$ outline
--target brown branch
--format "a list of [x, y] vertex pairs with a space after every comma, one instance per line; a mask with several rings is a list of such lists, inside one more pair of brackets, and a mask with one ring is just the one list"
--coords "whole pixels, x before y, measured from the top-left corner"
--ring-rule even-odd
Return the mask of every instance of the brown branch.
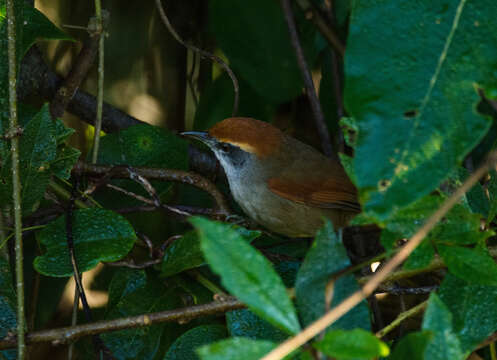
[[50, 105], [50, 113], [54, 119], [62, 116], [69, 103], [75, 94], [80, 85], [86, 76], [93, 63], [98, 50], [99, 41], [101, 34], [100, 32], [91, 32], [90, 35], [79, 53], [75, 62], [68, 75], [56, 92]]
[[426, 236], [452, 207], [457, 204], [460, 198], [473, 187], [480, 178], [485, 175], [490, 167], [495, 165], [497, 161], [497, 150], [490, 153], [486, 161], [448, 198], [443, 203], [430, 217], [425, 223], [389, 261], [378, 271], [377, 271], [361, 289], [355, 292], [320, 318], [311, 324], [300, 333], [286, 341], [262, 358], [262, 360], [279, 360], [311, 339], [336, 321], [364, 299], [371, 295], [374, 291], [388, 276], [398, 266], [413, 252]]
[[[135, 172], [148, 179], [154, 179], [166, 181], [171, 181], [183, 183], [197, 187], [209, 193], [214, 199], [221, 213], [227, 215], [231, 213], [230, 209], [222, 193], [217, 189], [213, 183], [204, 177], [195, 173], [180, 170], [152, 168], [140, 167], [142, 168], [134, 168]], [[83, 173], [87, 175], [93, 175], [104, 176], [110, 173], [112, 178], [129, 178], [129, 168], [124, 166], [95, 165], [78, 162], [73, 169], [76, 173]]]
[[315, 6], [311, 3], [306, 9], [301, 2], [297, 1], [298, 4], [304, 12], [310, 11], [311, 15], [310, 19], [316, 27], [321, 34], [333, 49], [343, 58], [345, 54], [345, 47], [333, 28], [329, 26], [327, 22]]
[[[25, 56], [21, 64], [19, 97], [22, 99], [32, 94], [37, 94], [48, 101], [52, 101], [56, 94], [58, 87], [64, 82], [64, 78], [59, 76], [49, 68], [44, 61], [41, 53], [37, 47], [33, 46]], [[70, 100], [67, 110], [89, 124], [93, 125], [96, 117], [96, 101], [95, 97], [79, 89], [77, 89], [74, 95]], [[102, 129], [109, 133], [118, 131], [143, 122], [123, 112], [108, 104], [104, 103], [102, 123]]]
[[[60, 84], [65, 80], [48, 68], [40, 52], [35, 45], [28, 52], [22, 61], [19, 85], [19, 98], [23, 99], [34, 93], [51, 102]], [[79, 89], [78, 88], [68, 105], [67, 110], [88, 124], [94, 125], [96, 116], [96, 110], [97, 106], [95, 97]], [[102, 120], [102, 129], [107, 133], [111, 133], [126, 129], [131, 126], [145, 123], [104, 102]], [[189, 146], [190, 167], [195, 171], [204, 174], [215, 174], [220, 169], [214, 156], [209, 153], [199, 150], [193, 146]]]
[[238, 111], [239, 99], [239, 86], [238, 81], [235, 75], [227, 63], [217, 56], [188, 43], [185, 42], [174, 29], [167, 16], [162, 5], [161, 0], [156, 0], [155, 2], [161, 19], [168, 30], [175, 39], [182, 45], [186, 48], [197, 53], [201, 56], [207, 58], [216, 63], [220, 65], [227, 73], [232, 81], [234, 90], [234, 100], [232, 112], [232, 116], [236, 116]]
[[[178, 309], [152, 313], [111, 320], [100, 321], [76, 326], [45, 330], [27, 333], [26, 338], [28, 344], [43, 342], [52, 342], [53, 345], [68, 343], [85, 336], [126, 329], [147, 326], [164, 322], [179, 322], [183, 323], [199, 317], [216, 314], [223, 313], [234, 310], [244, 308], [244, 304], [232, 297], [224, 298], [222, 302], [216, 301], [206, 304], [199, 305]], [[15, 347], [17, 342], [15, 336], [8, 336], [0, 340], [0, 350], [11, 348]]]
[[311, 73], [305, 59], [302, 47], [300, 43], [291, 7], [290, 0], [281, 0], [284, 15], [288, 26], [291, 42], [296, 54], [298, 64], [302, 74], [307, 96], [309, 100], [314, 117], [317, 129], [321, 142], [321, 146], [324, 154], [330, 157], [338, 157], [336, 153], [333, 150], [329, 133], [326, 125], [324, 116], [312, 79]]

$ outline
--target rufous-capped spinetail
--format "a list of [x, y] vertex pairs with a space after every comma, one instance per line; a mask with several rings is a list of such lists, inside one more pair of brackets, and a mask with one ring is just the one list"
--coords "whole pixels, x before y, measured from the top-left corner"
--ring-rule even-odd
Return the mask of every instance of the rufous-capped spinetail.
[[314, 236], [323, 223], [323, 216], [331, 219], [335, 228], [342, 227], [360, 210], [357, 200], [356, 189], [347, 176], [341, 164], [336, 160], [326, 157], [310, 146], [295, 139], [268, 123], [250, 118], [235, 117], [226, 119], [218, 123], [207, 132], [186, 132], [182, 135], [199, 140], [207, 145], [214, 153], [225, 171], [233, 197], [248, 216], [271, 231], [291, 237], [305, 237]]

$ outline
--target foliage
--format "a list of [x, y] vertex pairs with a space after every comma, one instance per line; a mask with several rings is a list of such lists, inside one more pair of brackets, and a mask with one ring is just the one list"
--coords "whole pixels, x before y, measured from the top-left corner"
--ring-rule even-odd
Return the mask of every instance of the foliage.
[[[339, 148], [341, 131], [346, 145], [338, 156], [357, 190], [362, 211], [346, 229], [337, 229], [327, 220], [312, 240], [280, 238], [251, 223], [246, 229], [233, 215], [225, 223], [202, 216], [184, 217], [182, 211], [219, 215], [211, 198], [201, 189], [171, 181], [138, 179], [132, 170], [127, 179], [114, 179], [113, 170], [99, 178], [75, 165], [89, 154], [87, 133], [66, 118], [52, 119], [49, 103], [58, 84], [48, 71], [20, 66], [35, 43], [59, 40], [56, 51], [41, 48], [51, 70], [58, 59], [68, 66], [69, 45], [86, 38], [84, 32], [67, 34], [43, 14], [65, 13], [62, 4], [36, 9], [24, 1], [16, 0], [17, 63], [19, 71], [20, 165], [26, 283], [28, 332], [49, 326], [70, 311], [60, 311], [62, 288], [73, 272], [68, 246], [68, 228], [73, 233], [73, 246], [80, 272], [94, 281], [85, 290], [105, 292], [107, 303], [92, 308], [93, 320], [109, 321], [145, 314], [143, 326], [100, 334], [100, 339], [117, 359], [200, 359], [205, 360], [258, 359], [323, 316], [328, 311], [361, 288], [374, 260], [387, 261], [458, 188], [497, 146], [497, 2], [489, 0], [443, 0], [434, 2], [343, 0], [329, 2], [312, 0], [291, 2], [300, 40], [335, 147]], [[357, 305], [302, 348], [291, 353], [287, 359], [315, 359], [327, 356], [339, 359], [466, 359], [474, 350], [488, 359], [485, 340], [497, 331], [497, 270], [496, 257], [497, 173], [494, 167], [448, 211], [396, 272], [394, 281], [380, 285], [389, 297], [373, 296]], [[186, 128], [205, 130], [232, 114], [234, 91], [230, 76], [165, 38], [161, 23], [155, 23], [153, 4], [109, 4], [114, 31], [106, 40], [106, 122], [123, 115], [117, 108], [137, 114], [132, 90], [155, 87], [168, 95], [147, 94], [167, 121], [156, 125], [141, 123], [102, 135], [97, 165], [174, 169], [178, 177], [199, 186], [197, 178], [185, 172], [195, 166], [187, 141], [176, 134]], [[193, 2], [166, 5], [173, 24], [188, 42], [213, 51], [228, 63], [238, 78], [240, 94], [239, 115], [259, 118], [316, 147], [320, 142], [304, 89], [304, 81], [281, 7], [277, 1], [216, 0]], [[8, 128], [8, 81], [5, 0], [0, 1], [0, 340], [11, 338], [16, 326], [12, 236], [12, 164]], [[245, 304], [247, 309], [224, 309], [224, 313], [195, 314], [169, 322], [149, 324], [149, 313], [172, 314], [193, 307], [230, 301], [232, 295]], [[404, 319], [402, 331], [392, 330], [381, 340], [373, 334], [406, 310], [428, 299], [426, 312]], [[206, 172], [205, 176], [229, 199], [225, 177]], [[88, 121], [91, 111], [82, 101], [65, 109]], [[78, 358], [95, 358], [88, 340], [77, 343]], [[329, 40], [329, 31], [346, 47], [344, 58]], [[2, 350], [0, 358], [16, 359], [15, 350]], [[81, 87], [93, 91], [94, 73]], [[69, 203], [75, 206], [70, 223], [67, 219]], [[161, 63], [157, 45], [169, 58]], [[85, 15], [78, 15], [76, 23], [86, 23]], [[91, 6], [83, 2], [71, 2], [71, 6]], [[130, 50], [124, 42], [143, 47]], [[159, 27], [160, 43], [152, 36]], [[398, 292], [413, 292], [399, 300]], [[137, 35], [140, 41], [119, 38]], [[29, 356], [36, 360], [36, 346]], [[179, 98], [174, 107], [168, 101]]]

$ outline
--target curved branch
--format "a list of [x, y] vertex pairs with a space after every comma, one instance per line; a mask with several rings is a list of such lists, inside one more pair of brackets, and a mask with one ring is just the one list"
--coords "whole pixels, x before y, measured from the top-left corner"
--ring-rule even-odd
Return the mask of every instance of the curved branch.
[[[214, 199], [221, 213], [228, 215], [231, 213], [229, 206], [224, 196], [215, 186], [211, 181], [196, 173], [172, 169], [166, 169], [141, 167], [139, 168], [133, 168], [134, 172], [148, 179], [155, 179], [159, 180], [179, 182], [197, 187], [209, 193]], [[95, 175], [102, 176], [106, 175], [112, 178], [129, 178], [129, 168], [125, 166], [95, 165], [78, 162], [72, 170], [78, 173], [83, 173], [89, 175]]]

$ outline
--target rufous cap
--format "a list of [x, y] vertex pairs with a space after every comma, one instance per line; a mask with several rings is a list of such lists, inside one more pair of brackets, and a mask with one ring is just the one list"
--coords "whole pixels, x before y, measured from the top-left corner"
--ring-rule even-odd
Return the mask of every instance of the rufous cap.
[[280, 145], [283, 138], [283, 134], [279, 129], [268, 123], [251, 118], [239, 117], [232, 117], [224, 120], [213, 126], [208, 132], [210, 136], [214, 137], [217, 141], [228, 143], [239, 147], [243, 150], [261, 157], [266, 157], [275, 151]]

